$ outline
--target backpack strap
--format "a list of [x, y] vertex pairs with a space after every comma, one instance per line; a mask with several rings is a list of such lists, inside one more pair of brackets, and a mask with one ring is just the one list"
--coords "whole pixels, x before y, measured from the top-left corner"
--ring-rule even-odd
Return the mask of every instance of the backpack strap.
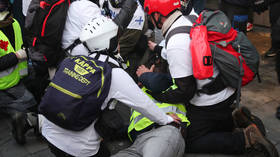
[[[191, 31], [192, 26], [179, 26], [181, 27], [177, 27], [170, 31], [166, 37], [165, 47], [166, 47], [169, 40], [173, 35], [180, 33], [185, 33], [190, 34], [190, 29]], [[188, 18], [187, 19], [193, 23], [195, 23], [197, 18], [199, 18], [195, 15], [189, 15], [184, 17]]]
[[[223, 82], [221, 74], [217, 74], [219, 75], [215, 78], [212, 78], [212, 79], [208, 84], [204, 85], [201, 89], [197, 90], [198, 95], [200, 93], [209, 94], [207, 95], [212, 95], [217, 93], [225, 89], [226, 87], [226, 86]], [[211, 79], [210, 77], [209, 79]]]
[[[72, 44], [65, 49], [64, 49], [66, 53], [69, 53], [67, 54], [71, 55], [71, 51], [78, 45], [82, 43], [79, 39], [76, 39]], [[67, 52], [70, 50], [70, 53]]]
[[195, 15], [187, 15], [189, 16], [184, 16], [193, 23], [195, 23], [198, 17]]
[[189, 34], [192, 27], [193, 26], [179, 26], [181, 27], [177, 27], [171, 30], [166, 37], [165, 47], [166, 47], [169, 40], [173, 35], [181, 33], [185, 33]]

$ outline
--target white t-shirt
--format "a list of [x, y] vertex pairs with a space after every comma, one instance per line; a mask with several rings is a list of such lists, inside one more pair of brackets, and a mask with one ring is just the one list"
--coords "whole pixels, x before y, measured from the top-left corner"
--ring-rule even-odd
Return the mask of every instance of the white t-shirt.
[[[190, 49], [190, 39], [189, 34], [181, 33], [172, 36], [169, 40], [166, 49], [166, 53], [167, 59], [169, 66], [169, 68], [172, 78], [180, 78], [189, 76], [193, 74], [192, 61]], [[198, 106], [207, 106], [214, 105], [225, 100], [229, 97], [234, 93], [235, 89], [228, 87], [220, 92], [212, 95], [208, 95], [206, 94], [200, 93], [200, 95], [196, 94], [195, 95], [191, 100], [191, 104]], [[174, 22], [168, 31], [166, 35], [167, 36], [170, 31], [177, 27], [182, 26], [192, 26], [192, 23], [186, 17], [182, 16]], [[196, 79], [198, 89], [201, 89], [202, 86], [210, 82], [210, 80], [209, 79], [201, 80]], [[216, 77], [217, 76], [219, 72], [216, 66], [214, 64], [214, 75], [212, 76]], [[191, 13], [192, 14], [197, 15], [194, 11], [193, 9]]]
[[[95, 4], [92, 2], [88, 0], [78, 0], [80, 1], [75, 1], [71, 4], [69, 8], [68, 13], [65, 24], [65, 26], [62, 38], [62, 48], [66, 48], [72, 44], [76, 39], [78, 39], [82, 29], [89, 21], [90, 19], [95, 18], [102, 16], [100, 8]], [[79, 54], [83, 55], [88, 55], [87, 51], [84, 51], [79, 52], [80, 47], [84, 47], [81, 45], [79, 45], [73, 49], [72, 54], [73, 55]], [[81, 54], [81, 52], [85, 53]]]
[[[171, 122], [174, 120], [169, 116], [168, 116], [156, 106], [156, 105], [137, 85], [133, 80], [123, 69], [119, 68], [113, 68], [112, 71], [111, 86], [107, 97], [102, 105], [102, 110], [106, 107], [108, 103], [111, 99], [115, 99], [124, 103], [134, 109], [140, 112], [145, 116], [151, 120], [159, 124], [163, 125]], [[84, 157], [85, 156], [91, 156], [97, 153], [99, 149], [100, 141], [100, 137], [94, 128], [95, 120], [90, 126], [85, 129], [81, 131], [72, 131], [64, 129], [47, 120], [44, 116], [40, 116], [39, 120], [42, 124], [42, 135], [51, 143], [58, 148], [65, 152], [74, 156]], [[68, 46], [77, 38], [79, 33], [83, 27], [90, 19], [98, 14], [97, 7], [100, 10], [96, 5], [91, 2], [87, 0], [82, 0], [80, 1], [76, 1], [72, 3], [69, 9], [68, 16], [72, 16], [75, 12], [77, 14], [73, 17], [67, 17], [67, 22], [65, 28], [68, 31], [64, 31], [62, 42], [64, 47]], [[79, 45], [73, 49], [72, 54], [77, 55], [88, 55], [88, 51], [83, 45]], [[106, 56], [101, 55], [99, 60], [105, 61]], [[108, 60], [113, 63], [117, 63], [111, 58]], [[76, 21], [71, 18], [76, 18], [81, 17]], [[85, 10], [87, 16], [83, 16]], [[72, 34], [70, 30], [73, 30]], [[84, 7], [86, 6], [90, 8]]]
[[31, 0], [22, 0], [22, 12], [25, 17], [27, 14], [28, 9], [29, 5], [31, 2]]

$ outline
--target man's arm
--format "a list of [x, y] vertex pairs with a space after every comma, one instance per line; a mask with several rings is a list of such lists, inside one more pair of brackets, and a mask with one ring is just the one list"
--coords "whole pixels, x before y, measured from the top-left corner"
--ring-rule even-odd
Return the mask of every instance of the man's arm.
[[15, 53], [10, 53], [1, 57], [0, 58], [0, 71], [2, 71], [12, 67], [16, 65], [17, 65], [18, 61], [17, 57]]
[[137, 4], [136, 0], [126, 0], [122, 6], [122, 10], [121, 8], [120, 12], [113, 20], [119, 27], [122, 30], [120, 31], [124, 31], [129, 24], [133, 16], [135, 11], [136, 11], [138, 5]]
[[160, 125], [164, 125], [169, 123], [173, 121], [173, 120], [174, 119], [167, 115], [157, 107], [155, 103], [142, 91], [128, 74], [122, 69], [118, 68], [114, 68], [112, 71], [112, 77], [110, 93], [112, 93], [112, 97], [110, 98], [113, 98], [125, 104], [141, 113], [144, 116], [157, 123]]
[[27, 56], [26, 51], [23, 49], [18, 50], [16, 53], [10, 53], [1, 57], [0, 58], [0, 71], [1, 71], [5, 70], [14, 66], [19, 62], [24, 61], [22, 60], [26, 60]]
[[158, 94], [152, 93], [151, 94], [155, 99], [161, 102], [171, 103], [173, 104], [182, 103], [186, 103], [190, 101], [193, 97], [196, 91], [196, 83], [195, 79], [192, 75], [187, 77], [181, 78], [175, 78], [175, 83], [177, 87], [174, 89], [175, 88], [170, 88], [166, 91]]

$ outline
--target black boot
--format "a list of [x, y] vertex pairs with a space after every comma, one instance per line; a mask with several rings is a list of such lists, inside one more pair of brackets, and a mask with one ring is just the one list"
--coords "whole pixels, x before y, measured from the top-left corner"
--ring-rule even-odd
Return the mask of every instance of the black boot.
[[[259, 152], [260, 153], [265, 157], [279, 157], [278, 151], [277, 150], [274, 144], [271, 143], [268, 139], [263, 136], [261, 132], [255, 124], [251, 124], [246, 128], [244, 130], [244, 135], [246, 143], [246, 145], [245, 143], [247, 149], [255, 150], [255, 152]], [[247, 156], [251, 156], [255, 153], [251, 152], [250, 155], [248, 154]], [[257, 157], [256, 153], [253, 157]]]
[[15, 112], [12, 117], [12, 132], [13, 136], [18, 144], [22, 145], [26, 143], [25, 135], [26, 133], [31, 127], [28, 123], [27, 118], [27, 114], [22, 112]]
[[243, 106], [238, 109], [236, 109], [233, 113], [233, 119], [235, 124], [237, 128], [244, 128], [248, 127], [252, 123], [256, 125], [261, 132], [263, 136], [266, 136], [266, 132], [265, 127], [261, 119], [256, 116], [252, 114], [251, 113], [251, 112], [247, 107]]

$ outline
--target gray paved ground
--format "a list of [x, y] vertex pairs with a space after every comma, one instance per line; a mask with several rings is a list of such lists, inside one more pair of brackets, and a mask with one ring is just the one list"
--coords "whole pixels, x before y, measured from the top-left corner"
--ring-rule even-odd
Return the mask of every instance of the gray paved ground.
[[[280, 120], [275, 118], [275, 113], [276, 107], [280, 105], [280, 85], [277, 84], [276, 79], [276, 75], [274, 71], [274, 62], [273, 58], [261, 58], [260, 74], [262, 79], [262, 83], [258, 83], [256, 78], [252, 84], [250, 84], [242, 89], [242, 99], [241, 104], [250, 108], [252, 112], [261, 118], [266, 126], [267, 136], [276, 146], [279, 152], [280, 150]], [[35, 137], [30, 131], [27, 135], [27, 144], [23, 146], [17, 145], [12, 137], [11, 132], [11, 127], [7, 118], [3, 117], [0, 117], [0, 157], [53, 157], [49, 150], [47, 146], [42, 139]], [[127, 142], [115, 142], [110, 145], [112, 152], [117, 152], [121, 148], [127, 147]], [[230, 157], [230, 156], [211, 154], [187, 154], [184, 156], [193, 157]]]

